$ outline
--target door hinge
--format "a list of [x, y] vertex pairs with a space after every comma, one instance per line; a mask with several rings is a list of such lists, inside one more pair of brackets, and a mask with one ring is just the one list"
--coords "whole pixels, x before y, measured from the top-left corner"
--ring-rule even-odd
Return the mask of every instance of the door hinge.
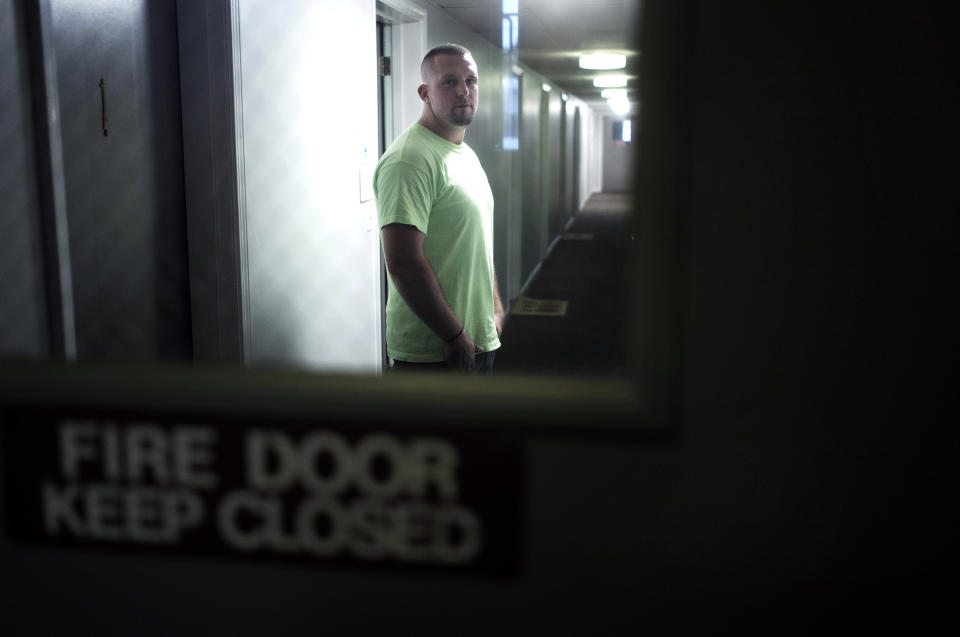
[[391, 76], [391, 58], [387, 56], [380, 56], [379, 60], [380, 64], [380, 76], [382, 77]]

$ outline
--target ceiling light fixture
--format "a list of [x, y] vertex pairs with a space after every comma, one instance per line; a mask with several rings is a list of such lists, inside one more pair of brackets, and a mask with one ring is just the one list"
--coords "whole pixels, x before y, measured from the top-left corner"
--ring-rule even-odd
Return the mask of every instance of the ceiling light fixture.
[[579, 65], [581, 68], [595, 70], [607, 70], [625, 68], [626, 64], [626, 56], [622, 54], [606, 53], [597, 53], [579, 56]]
[[631, 108], [630, 102], [626, 99], [611, 99], [606, 101], [615, 114], [620, 115], [624, 115], [630, 112]]
[[609, 99], [622, 98], [626, 99], [628, 94], [627, 89], [617, 88], [608, 88], [601, 91], [601, 97], [604, 99]]
[[594, 86], [603, 88], [612, 87], [626, 87], [628, 79], [625, 75], [609, 75], [602, 75], [594, 78], [593, 83]]

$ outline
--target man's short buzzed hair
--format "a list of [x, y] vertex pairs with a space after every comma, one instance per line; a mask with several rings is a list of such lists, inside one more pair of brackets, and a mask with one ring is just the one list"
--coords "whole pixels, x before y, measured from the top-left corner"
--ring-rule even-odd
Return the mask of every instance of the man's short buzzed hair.
[[426, 83], [427, 79], [427, 69], [432, 59], [439, 55], [453, 55], [473, 57], [471, 52], [467, 48], [457, 44], [451, 43], [445, 43], [436, 46], [426, 53], [420, 66], [422, 82]]

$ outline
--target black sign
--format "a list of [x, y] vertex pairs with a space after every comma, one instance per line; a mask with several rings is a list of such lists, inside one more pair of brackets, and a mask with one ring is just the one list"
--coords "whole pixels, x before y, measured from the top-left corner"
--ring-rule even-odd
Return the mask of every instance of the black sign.
[[386, 428], [331, 428], [300, 423], [196, 422], [187, 420], [73, 416], [65, 414], [12, 413], [4, 420], [2, 448], [4, 454], [7, 532], [16, 539], [66, 545], [124, 547], [169, 552], [282, 558], [308, 564], [428, 569], [450, 572], [512, 574], [520, 568], [522, 473], [521, 447], [495, 432], [390, 431]]

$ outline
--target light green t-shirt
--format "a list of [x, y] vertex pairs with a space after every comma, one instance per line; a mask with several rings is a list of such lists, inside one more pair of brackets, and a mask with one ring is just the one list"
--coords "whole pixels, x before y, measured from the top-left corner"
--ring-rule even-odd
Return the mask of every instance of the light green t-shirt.
[[[451, 143], [419, 124], [414, 124], [395, 140], [380, 159], [374, 177], [374, 190], [381, 228], [393, 222], [412, 225], [425, 234], [423, 252], [436, 274], [445, 298], [472, 340], [489, 352], [500, 346], [494, 320], [493, 196], [486, 176], [475, 153], [465, 144]], [[413, 314], [388, 276], [388, 298], [386, 312], [386, 335], [388, 355], [395, 359], [410, 362], [443, 362], [443, 340]]]

